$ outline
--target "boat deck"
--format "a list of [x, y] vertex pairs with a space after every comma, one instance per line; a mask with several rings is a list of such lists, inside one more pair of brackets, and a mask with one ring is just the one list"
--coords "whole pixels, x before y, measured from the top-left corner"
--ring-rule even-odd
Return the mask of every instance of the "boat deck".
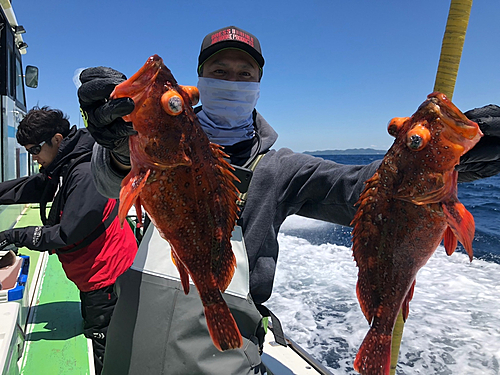
[[[30, 256], [30, 268], [28, 278], [28, 289], [30, 305], [26, 330], [26, 336], [23, 356], [19, 362], [20, 374], [29, 375], [80, 374], [94, 374], [93, 363], [89, 358], [89, 342], [83, 334], [83, 322], [81, 318], [79, 292], [75, 285], [67, 278], [56, 255], [31, 251], [26, 248], [20, 248], [18, 254]], [[25, 210], [21, 216], [16, 226], [21, 227], [35, 225], [40, 225], [39, 212], [39, 207], [33, 205]]]

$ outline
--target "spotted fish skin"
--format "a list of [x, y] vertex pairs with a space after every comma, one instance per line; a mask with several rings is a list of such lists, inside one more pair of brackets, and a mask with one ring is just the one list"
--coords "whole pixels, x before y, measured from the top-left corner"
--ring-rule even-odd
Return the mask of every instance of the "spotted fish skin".
[[472, 262], [472, 242], [475, 230], [473, 217], [457, 199], [457, 173], [454, 168], [459, 162], [459, 158], [479, 141], [482, 134], [477, 124], [469, 120], [441, 93], [433, 92], [411, 118], [395, 118], [389, 124], [389, 133], [396, 138], [373, 177], [366, 182], [365, 188], [358, 201], [358, 209], [353, 222], [353, 255], [358, 267], [357, 297], [363, 313], [370, 324], [370, 328], [359, 350], [354, 362], [354, 369], [362, 374], [389, 374], [392, 333], [398, 313], [402, 308], [404, 319], [407, 318], [418, 270], [424, 266], [442, 240], [448, 255], [453, 253], [459, 241], [463, 244]]
[[155, 55], [150, 57], [142, 68], [128, 80], [117, 86], [112, 94], [112, 98], [129, 97], [134, 100], [135, 110], [123, 120], [132, 122], [137, 135], [131, 136], [129, 142], [130, 149], [131, 171], [122, 182], [120, 197], [119, 219], [123, 222], [130, 208], [134, 203], [139, 212], [142, 206], [161, 235], [171, 245], [171, 256], [178, 270], [185, 293], [189, 293], [189, 276], [196, 286], [202, 302], [209, 332], [216, 347], [221, 351], [242, 347], [242, 338], [237, 326], [221, 294], [228, 286], [234, 274], [236, 262], [229, 240], [237, 218], [237, 190], [233, 183], [232, 167], [223, 159], [225, 155], [219, 145], [211, 144], [203, 131], [191, 106], [195, 88], [180, 87], [159, 56]]

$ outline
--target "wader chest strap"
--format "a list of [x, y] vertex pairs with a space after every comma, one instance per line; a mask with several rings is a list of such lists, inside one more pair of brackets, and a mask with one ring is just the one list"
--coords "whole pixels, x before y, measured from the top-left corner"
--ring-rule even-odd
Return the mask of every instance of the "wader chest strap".
[[[238, 194], [238, 198], [237, 204], [240, 208], [240, 213], [245, 205], [248, 193], [248, 190], [243, 193]], [[264, 154], [260, 154], [256, 156], [256, 157], [249, 166], [248, 169], [252, 171], [253, 172], [260, 161], [265, 155], [265, 152]]]

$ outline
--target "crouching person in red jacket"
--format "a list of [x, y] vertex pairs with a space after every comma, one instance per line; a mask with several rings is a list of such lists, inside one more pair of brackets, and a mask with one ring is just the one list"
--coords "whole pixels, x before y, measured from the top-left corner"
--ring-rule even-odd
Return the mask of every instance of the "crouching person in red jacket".
[[[99, 194], [92, 180], [90, 162], [94, 140], [86, 129], [70, 128], [70, 123], [60, 110], [34, 107], [20, 123], [16, 135], [18, 143], [23, 146], [41, 166], [40, 172], [34, 175], [0, 183], [0, 204], [40, 203], [40, 214], [43, 225], [9, 229], [0, 233], [0, 250], [11, 244], [37, 251], [48, 251], [57, 255], [68, 278], [75, 283], [80, 291], [81, 306], [85, 336], [91, 339], [93, 344], [96, 375], [101, 373], [107, 330], [117, 298], [113, 289], [116, 278], [132, 265], [137, 249], [136, 238], [127, 223], [121, 228], [117, 215], [118, 200], [106, 198]], [[46, 202], [53, 202], [47, 217]]]

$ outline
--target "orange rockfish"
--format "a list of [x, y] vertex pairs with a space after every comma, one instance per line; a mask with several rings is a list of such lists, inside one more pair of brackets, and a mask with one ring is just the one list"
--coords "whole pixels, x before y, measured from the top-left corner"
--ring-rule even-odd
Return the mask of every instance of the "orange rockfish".
[[426, 263], [442, 240], [448, 256], [453, 253], [457, 245], [457, 240], [462, 243], [472, 261], [472, 244], [475, 228], [473, 217], [457, 199], [457, 172], [455, 168], [461, 156], [478, 142], [482, 134], [477, 124], [469, 120], [441, 93], [433, 92], [411, 118], [395, 118], [389, 123], [388, 132], [396, 138], [373, 177], [366, 182], [366, 186], [358, 201], [358, 210], [353, 221], [353, 254], [358, 267], [357, 296], [363, 313], [371, 326], [359, 350], [354, 363], [354, 369], [362, 374], [389, 374], [392, 332], [399, 311], [403, 308], [403, 317], [407, 319], [417, 272]]
[[148, 59], [144, 66], [128, 80], [118, 85], [112, 94], [112, 98], [131, 97], [136, 105], [132, 114], [123, 117], [125, 121], [131, 121], [138, 134], [130, 137], [129, 143], [130, 149], [131, 171], [123, 181], [120, 196], [119, 219], [123, 222], [131, 206], [135, 204], [138, 210], [142, 204], [161, 236], [171, 245], [171, 256], [179, 272], [184, 292], [189, 293], [189, 275], [195, 285], [202, 301], [209, 332], [216, 347], [221, 351], [242, 347], [242, 336], [221, 294], [228, 286], [234, 274], [236, 263], [230, 240], [237, 217], [237, 191], [230, 165], [223, 159], [225, 155], [219, 146], [211, 143], [202, 129], [192, 108], [198, 98], [198, 90], [194, 87], [179, 86], [170, 71], [159, 56], [155, 55]]

